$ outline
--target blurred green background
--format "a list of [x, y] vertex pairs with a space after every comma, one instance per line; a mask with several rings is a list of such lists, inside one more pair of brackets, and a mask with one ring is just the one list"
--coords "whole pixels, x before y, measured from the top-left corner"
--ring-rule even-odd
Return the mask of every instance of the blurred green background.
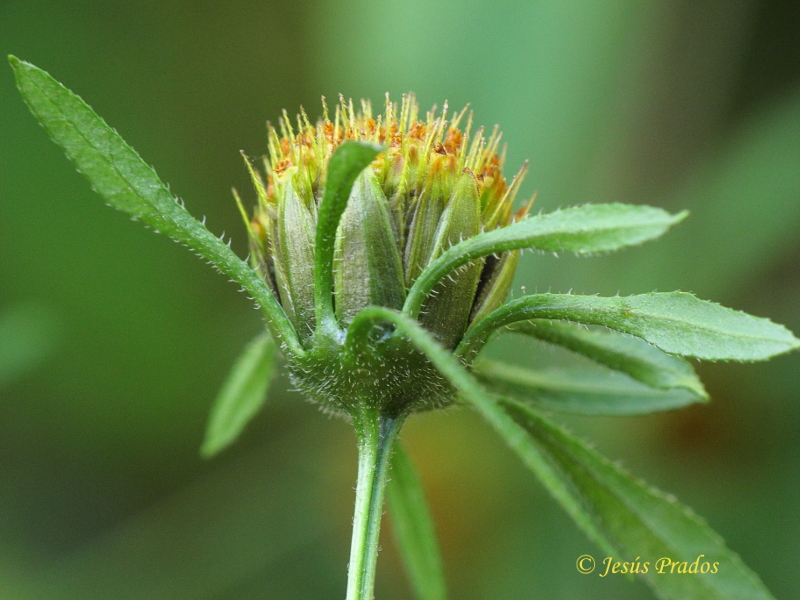
[[[411, 0], [406, 2], [309, 0], [204, 2], [6, 0], [0, 3], [0, 51], [33, 62], [78, 93], [131, 143], [214, 232], [232, 234], [236, 251], [245, 254], [245, 233], [229, 192], [232, 184], [252, 199], [239, 149], [253, 156], [266, 152], [265, 121], [302, 106], [318, 116], [320, 95], [381, 98], [413, 89], [424, 108], [449, 99], [451, 108], [471, 103], [477, 123], [502, 125], [510, 172], [532, 159], [523, 197], [539, 189], [538, 210], [587, 202], [618, 201], [692, 210], [692, 217], [662, 240], [621, 254], [587, 259], [525, 255], [514, 290], [620, 294], [681, 289], [800, 329], [800, 4], [792, 0], [672, 1]], [[236, 446], [210, 462], [197, 458], [207, 412], [230, 363], [261, 324], [247, 297], [190, 253], [105, 206], [32, 118], [15, 89], [10, 68], [0, 73], [0, 600], [343, 598], [355, 475], [355, 442], [347, 423], [327, 418], [291, 390], [284, 376], [273, 385], [270, 402]], [[643, 478], [676, 495], [708, 520], [780, 598], [795, 597], [800, 547], [800, 354], [757, 365], [705, 364], [698, 367], [714, 400], [710, 405], [645, 418], [569, 420], [570, 426]], [[497, 438], [469, 410], [412, 417], [403, 434], [431, 496], [453, 599], [652, 598], [643, 583], [581, 576], [573, 564], [582, 553], [600, 554]], [[384, 600], [412, 597], [386, 527], [379, 565], [378, 597]], [[496, 343], [493, 354], [531, 366], [565, 358], [528, 340]]]

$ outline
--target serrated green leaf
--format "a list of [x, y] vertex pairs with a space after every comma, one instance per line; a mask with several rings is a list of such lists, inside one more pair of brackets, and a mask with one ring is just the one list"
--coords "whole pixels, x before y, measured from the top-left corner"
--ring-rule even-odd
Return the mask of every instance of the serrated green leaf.
[[[673, 498], [633, 477], [582, 442], [528, 407], [514, 402], [502, 401], [501, 406], [527, 433], [535, 451], [525, 460], [537, 474], [546, 473], [547, 478], [555, 478], [557, 497], [569, 496], [571, 509], [578, 509], [582, 514], [578, 522], [590, 521], [594, 524], [587, 532], [590, 536], [599, 534], [612, 549], [611, 557], [614, 562], [637, 562], [641, 565], [647, 564], [647, 572], [641, 566], [639, 574], [661, 598], [672, 600], [773, 600], [772, 596], [760, 580], [702, 519]], [[597, 561], [597, 573], [602, 573], [606, 566]], [[670, 561], [659, 570], [659, 561], [665, 558]]]
[[681, 221], [689, 214], [685, 211], [673, 216], [655, 207], [618, 204], [597, 204], [570, 208], [543, 215], [533, 216], [505, 227], [476, 235], [450, 248], [429, 265], [419, 276], [409, 292], [403, 312], [416, 317], [424, 300], [439, 280], [458, 267], [478, 258], [505, 251], [526, 248], [555, 252], [570, 252], [585, 254], [611, 251], [638, 244], [660, 236], [670, 227]]
[[13, 57], [9, 57], [20, 92], [31, 110], [53, 140], [64, 149], [68, 157], [89, 180], [93, 188], [112, 206], [130, 214], [150, 227], [166, 234], [186, 245], [247, 290], [267, 314], [269, 327], [294, 351], [301, 352], [292, 327], [277, 301], [258, 275], [225, 244], [189, 214], [170, 192], [147, 163], [81, 99], [38, 67]]
[[444, 600], [446, 596], [446, 589], [437, 537], [423, 488], [412, 462], [402, 444], [398, 441], [392, 458], [390, 476], [385, 493], [397, 545], [403, 560], [413, 588], [419, 600]]
[[[369, 307], [357, 316], [348, 332], [347, 347], [352, 348], [357, 340], [378, 323], [389, 322], [395, 326], [397, 334], [407, 336], [460, 393], [495, 429], [509, 446], [538, 477], [553, 496], [587, 534], [606, 554], [616, 560], [650, 562], [648, 573], [641, 574], [660, 596], [669, 600], [774, 600], [760, 581], [702, 520], [676, 501], [634, 479], [579, 441], [548, 422], [529, 407], [507, 401], [498, 402], [470, 375], [459, 361], [439, 344], [414, 320], [403, 314], [380, 307]], [[718, 562], [716, 573], [655, 574], [655, 561], [665, 557], [689, 567], [700, 555], [711, 564]]]
[[544, 410], [577, 414], [618, 416], [637, 415], [676, 409], [698, 402], [698, 396], [687, 389], [657, 389], [638, 382], [623, 374], [603, 369], [563, 369], [531, 370], [493, 361], [482, 360], [475, 366], [474, 374], [493, 394], [514, 399]]
[[684, 388], [691, 391], [700, 399], [707, 399], [708, 395], [701, 381], [688, 361], [666, 353], [639, 338], [610, 331], [589, 330], [580, 325], [538, 319], [517, 323], [510, 326], [511, 331], [532, 336], [547, 342], [561, 346], [587, 357], [611, 369], [625, 373], [631, 377], [648, 385], [659, 389]]
[[328, 162], [327, 177], [322, 200], [319, 207], [316, 231], [314, 269], [315, 305], [317, 326], [334, 324], [333, 295], [333, 261], [336, 235], [339, 223], [346, 208], [355, 179], [375, 158], [384, 148], [379, 145], [351, 140], [343, 143], [336, 149]]
[[247, 345], [232, 367], [212, 407], [201, 452], [204, 457], [210, 457], [218, 453], [235, 441], [264, 403], [274, 369], [276, 346], [269, 333], [263, 332]]
[[508, 324], [533, 319], [553, 319], [605, 326], [612, 329], [637, 336], [670, 353], [710, 360], [734, 360], [747, 361], [762, 360], [800, 347], [800, 341], [787, 329], [764, 318], [759, 318], [709, 302], [703, 301], [688, 293], [671, 292], [667, 293], [653, 293], [623, 297], [610, 297], [545, 294], [530, 295], [511, 302], [498, 309], [468, 330], [458, 350], [462, 356], [468, 356], [479, 348], [489, 334]]

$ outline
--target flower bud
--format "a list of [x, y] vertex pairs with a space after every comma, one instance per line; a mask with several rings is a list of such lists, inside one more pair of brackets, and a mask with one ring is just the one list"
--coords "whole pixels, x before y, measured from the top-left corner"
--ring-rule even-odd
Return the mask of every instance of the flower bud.
[[[409, 289], [429, 265], [452, 246], [479, 233], [501, 227], [525, 216], [530, 205], [513, 214], [511, 208], [526, 170], [525, 166], [509, 185], [502, 173], [503, 156], [498, 151], [500, 135], [496, 127], [486, 140], [481, 129], [471, 138], [471, 116], [464, 110], [448, 119], [447, 105], [438, 115], [435, 108], [422, 117], [413, 96], [407, 95], [399, 106], [387, 98], [385, 111], [374, 118], [370, 103], [362, 101], [360, 112], [342, 99], [331, 120], [323, 100], [324, 116], [313, 126], [302, 110], [294, 126], [285, 112], [277, 127], [269, 126], [269, 155], [265, 160], [266, 180], [247, 162], [259, 199], [252, 219], [246, 219], [250, 239], [251, 261], [282, 306], [307, 352], [304, 356], [286, 356], [297, 387], [334, 410], [349, 410], [345, 397], [368, 397], [381, 406], [430, 408], [450, 403], [452, 394], [428, 361], [406, 343], [371, 353], [370, 364], [348, 365], [340, 355], [344, 332], [360, 310], [373, 305], [402, 310]], [[470, 325], [499, 306], [509, 292], [519, 252], [508, 252], [470, 262], [439, 281], [421, 306], [418, 320], [444, 347], [454, 350]], [[316, 322], [314, 283], [314, 248], [318, 209], [325, 191], [328, 161], [338, 146], [347, 139], [378, 143], [387, 148], [356, 179], [335, 236], [332, 303], [339, 335]]]

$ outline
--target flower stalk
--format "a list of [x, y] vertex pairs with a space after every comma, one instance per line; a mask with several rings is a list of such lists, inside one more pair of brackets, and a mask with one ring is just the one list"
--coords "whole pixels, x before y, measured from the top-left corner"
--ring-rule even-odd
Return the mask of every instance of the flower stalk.
[[389, 466], [395, 442], [405, 416], [391, 416], [384, 412], [369, 410], [353, 419], [358, 439], [359, 460], [350, 558], [348, 570], [347, 600], [373, 600], [381, 520], [383, 512], [384, 498]]

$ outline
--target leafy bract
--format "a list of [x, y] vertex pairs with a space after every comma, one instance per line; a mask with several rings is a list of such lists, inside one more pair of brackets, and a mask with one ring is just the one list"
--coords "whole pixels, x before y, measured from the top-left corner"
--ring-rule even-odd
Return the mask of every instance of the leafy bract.
[[[702, 520], [675, 500], [637, 481], [578, 440], [547, 421], [532, 409], [514, 402], [496, 400], [470, 375], [459, 361], [439, 344], [413, 319], [385, 308], [371, 307], [361, 312], [352, 323], [348, 338], [348, 344], [374, 326], [386, 322], [391, 323], [418, 348], [461, 394], [494, 428], [508, 445], [539, 478], [548, 490], [592, 540], [609, 556], [622, 561], [648, 562], [648, 572], [640, 574], [659, 596], [671, 600], [771, 600], [772, 596], [759, 580]], [[680, 574], [656, 574], [656, 562], [664, 557], [676, 562], [675, 569], [682, 569]], [[700, 572], [699, 562], [709, 562], [708, 573]], [[698, 558], [698, 573], [690, 572], [692, 565]], [[716, 573], [709, 572], [717, 562]]]
[[698, 402], [699, 397], [686, 388], [657, 389], [634, 380], [626, 375], [603, 369], [563, 369], [531, 370], [493, 361], [483, 360], [475, 366], [475, 375], [494, 394], [514, 399], [544, 410], [590, 415], [607, 415], [618, 416], [643, 414], [679, 408]]
[[599, 534], [614, 551], [611, 555], [614, 562], [639, 562], [638, 574], [663, 598], [671, 600], [766, 600], [774, 598], [760, 580], [703, 520], [673, 498], [637, 480], [576, 438], [528, 407], [513, 402], [503, 401], [500, 406], [528, 434], [533, 452], [527, 462], [537, 474], [545, 473], [548, 478], [555, 478], [558, 494], [571, 497], [572, 505], [583, 513], [583, 519], [590, 519], [594, 525], [587, 533], [594, 535]]
[[333, 288], [333, 261], [337, 228], [347, 205], [353, 185], [357, 177], [383, 149], [380, 145], [351, 140], [343, 143], [335, 150], [328, 163], [324, 193], [319, 208], [316, 228], [314, 276], [316, 321], [318, 326], [333, 322], [332, 292]]
[[533, 319], [551, 319], [606, 326], [611, 329], [637, 336], [670, 353], [710, 360], [736, 360], [745, 361], [762, 360], [800, 347], [800, 341], [784, 326], [709, 302], [703, 301], [688, 293], [672, 292], [610, 297], [546, 294], [530, 295], [508, 303], [487, 316], [468, 331], [459, 349], [459, 353], [466, 356], [477, 350], [491, 332], [511, 323]]
[[619, 204], [598, 204], [580, 206], [561, 210], [551, 213], [533, 216], [507, 226], [471, 237], [451, 247], [429, 265], [419, 276], [409, 292], [404, 309], [405, 314], [416, 317], [423, 302], [438, 281], [457, 268], [471, 261], [488, 255], [510, 250], [526, 248], [555, 252], [571, 252], [582, 254], [611, 251], [638, 244], [660, 236], [671, 226], [681, 221], [689, 214], [685, 211], [673, 216], [655, 207]]
[[708, 395], [689, 362], [676, 356], [668, 354], [639, 338], [611, 331], [593, 330], [571, 323], [537, 319], [516, 323], [510, 326], [511, 331], [526, 334], [553, 344], [559, 345], [593, 360], [611, 369], [623, 372], [635, 379], [653, 387], [662, 389], [683, 388], [692, 391], [699, 399], [707, 399]]
[[273, 333], [293, 349], [300, 350], [292, 327], [277, 301], [258, 275], [224, 243], [193, 217], [171, 193], [150, 166], [80, 98], [39, 68], [14, 57], [9, 58], [19, 90], [32, 112], [53, 140], [64, 149], [68, 157], [89, 180], [93, 188], [112, 206], [130, 214], [150, 227], [166, 234], [189, 247], [244, 288], [264, 310]]
[[226, 379], [212, 407], [201, 452], [204, 457], [213, 456], [235, 441], [247, 424], [262, 406], [265, 400], [274, 369], [276, 346], [269, 333], [264, 332], [251, 341], [237, 359]]
[[397, 441], [391, 463], [390, 477], [386, 490], [386, 496], [396, 541], [412, 585], [419, 600], [444, 600], [446, 596], [446, 589], [437, 537], [423, 488], [412, 462], [402, 444]]

